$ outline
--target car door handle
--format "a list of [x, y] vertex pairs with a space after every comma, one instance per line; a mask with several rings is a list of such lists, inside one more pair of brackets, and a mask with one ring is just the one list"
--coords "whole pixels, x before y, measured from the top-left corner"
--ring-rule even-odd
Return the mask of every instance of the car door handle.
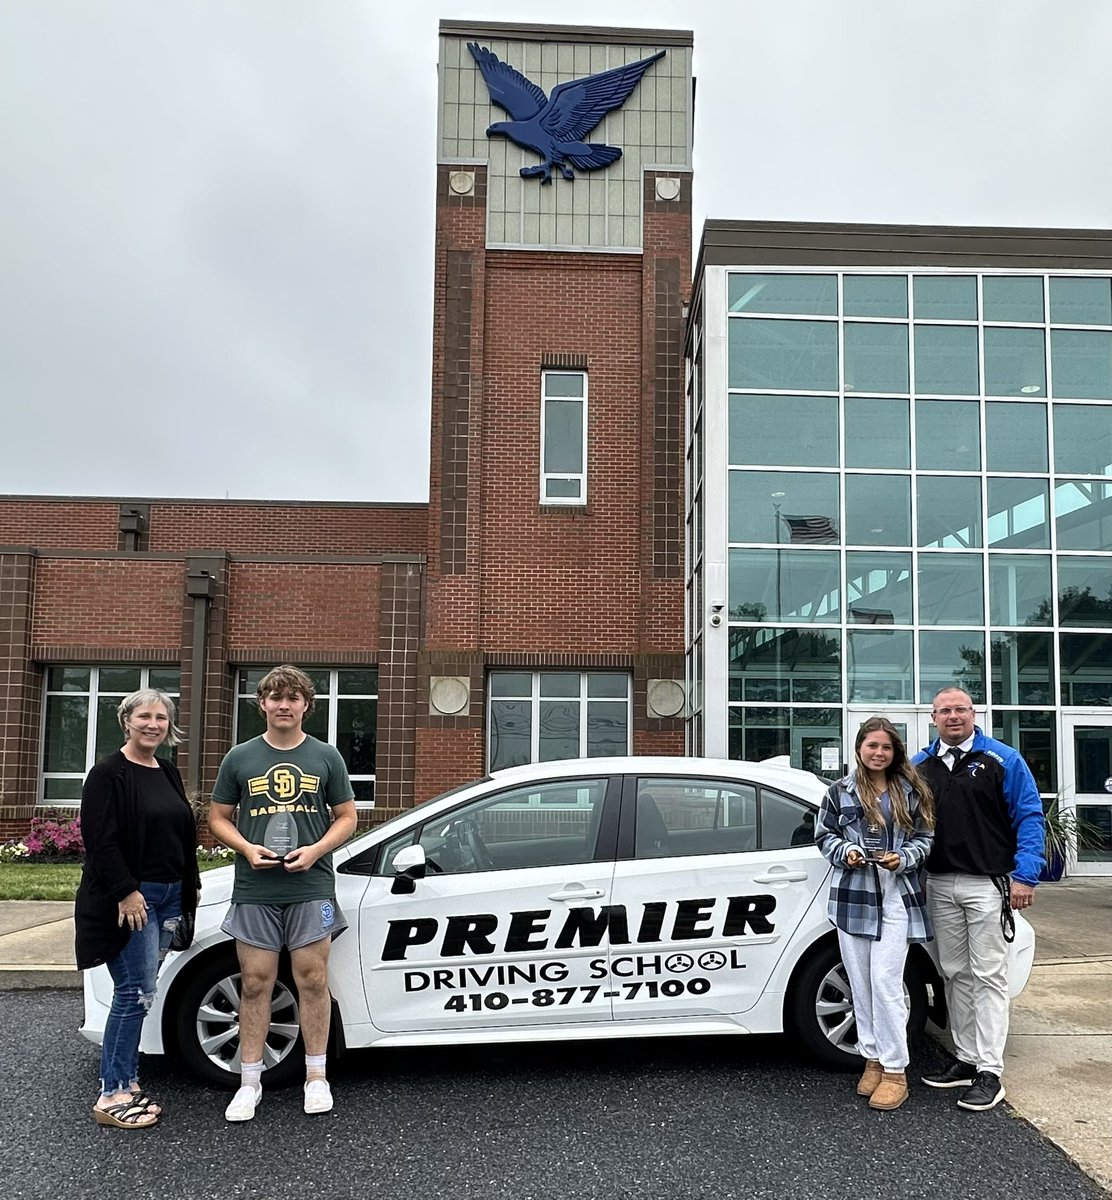
[[754, 882], [769, 884], [796, 882], [805, 882], [809, 877], [806, 871], [797, 871], [773, 867], [768, 874], [754, 877]]
[[566, 889], [551, 894], [547, 897], [553, 901], [565, 901], [602, 898], [605, 894], [605, 890], [600, 888], [589, 888], [573, 885], [569, 885]]

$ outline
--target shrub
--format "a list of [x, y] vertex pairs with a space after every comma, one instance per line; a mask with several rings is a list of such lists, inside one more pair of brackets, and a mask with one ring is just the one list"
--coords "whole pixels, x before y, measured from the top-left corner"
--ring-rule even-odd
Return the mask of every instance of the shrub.
[[29, 860], [51, 860], [61, 858], [81, 858], [84, 854], [84, 846], [81, 835], [79, 816], [60, 817], [32, 817], [30, 831], [23, 841]]

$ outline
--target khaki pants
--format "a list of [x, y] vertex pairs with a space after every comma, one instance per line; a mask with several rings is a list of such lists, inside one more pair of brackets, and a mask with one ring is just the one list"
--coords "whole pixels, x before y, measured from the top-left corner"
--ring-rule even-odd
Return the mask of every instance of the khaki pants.
[[1009, 1017], [1009, 998], [1007, 980], [1008, 949], [1001, 926], [1001, 894], [989, 877], [955, 873], [929, 875], [927, 885], [927, 900], [944, 981], [951, 1035], [959, 1058], [979, 1070], [1001, 1075]]

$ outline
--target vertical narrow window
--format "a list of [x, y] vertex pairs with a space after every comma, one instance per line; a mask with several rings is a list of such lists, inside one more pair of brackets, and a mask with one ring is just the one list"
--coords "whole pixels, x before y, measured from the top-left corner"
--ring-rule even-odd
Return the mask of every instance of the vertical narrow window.
[[587, 375], [581, 371], [542, 371], [541, 433], [541, 478], [540, 499], [543, 504], [585, 504], [586, 498]]

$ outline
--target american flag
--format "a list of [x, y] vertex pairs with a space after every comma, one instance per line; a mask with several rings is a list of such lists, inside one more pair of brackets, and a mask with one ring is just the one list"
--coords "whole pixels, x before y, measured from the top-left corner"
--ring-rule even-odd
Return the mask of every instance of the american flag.
[[798, 544], [802, 543], [817, 544], [837, 543], [838, 535], [832, 519], [825, 516], [800, 516], [782, 515], [781, 519], [786, 523], [789, 531], [789, 542]]

